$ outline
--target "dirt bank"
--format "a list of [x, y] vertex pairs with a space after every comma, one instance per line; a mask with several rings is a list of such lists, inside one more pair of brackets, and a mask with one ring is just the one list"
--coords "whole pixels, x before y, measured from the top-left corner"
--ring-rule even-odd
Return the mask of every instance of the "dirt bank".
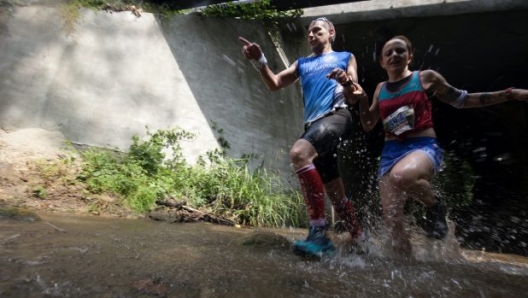
[[119, 203], [115, 198], [105, 195], [95, 195], [88, 192], [83, 184], [75, 179], [80, 168], [80, 160], [78, 152], [71, 145], [67, 145], [65, 136], [58, 131], [51, 131], [37, 128], [11, 129], [1, 128], [0, 133], [0, 205], [4, 205], [35, 210], [97, 215], [102, 216], [141, 217]]

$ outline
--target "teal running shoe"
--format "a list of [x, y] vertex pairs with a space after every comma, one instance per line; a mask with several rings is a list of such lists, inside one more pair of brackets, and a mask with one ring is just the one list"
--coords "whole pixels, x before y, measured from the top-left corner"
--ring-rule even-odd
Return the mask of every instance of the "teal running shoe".
[[310, 227], [308, 236], [306, 240], [302, 241], [298, 241], [294, 243], [293, 248], [294, 253], [300, 256], [309, 257], [313, 257], [320, 258], [333, 255], [335, 252], [335, 247], [331, 241], [326, 234], [326, 227], [314, 227]]

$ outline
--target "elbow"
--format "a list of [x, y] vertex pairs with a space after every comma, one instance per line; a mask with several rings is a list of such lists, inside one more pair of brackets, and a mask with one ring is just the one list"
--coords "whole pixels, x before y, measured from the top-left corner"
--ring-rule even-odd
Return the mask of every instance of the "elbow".
[[268, 90], [274, 92], [272, 91], [276, 91], [280, 89], [281, 89], [281, 85], [274, 81], [265, 81], [265, 84]]

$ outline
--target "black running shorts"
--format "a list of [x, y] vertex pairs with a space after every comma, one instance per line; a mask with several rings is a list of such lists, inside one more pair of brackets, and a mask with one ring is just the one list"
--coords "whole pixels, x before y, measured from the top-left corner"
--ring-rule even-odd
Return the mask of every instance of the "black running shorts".
[[338, 168], [337, 149], [338, 144], [349, 137], [352, 131], [352, 118], [348, 109], [342, 108], [333, 113], [307, 125], [301, 138], [306, 140], [314, 146], [318, 154], [317, 158], [313, 162], [321, 176], [323, 183], [326, 183], [340, 177]]

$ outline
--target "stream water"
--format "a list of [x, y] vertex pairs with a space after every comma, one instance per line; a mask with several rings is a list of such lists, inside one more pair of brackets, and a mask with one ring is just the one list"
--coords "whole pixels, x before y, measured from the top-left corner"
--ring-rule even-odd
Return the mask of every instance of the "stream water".
[[[244, 229], [199, 223], [179, 224], [147, 220], [89, 217], [61, 214], [39, 213], [41, 220], [35, 222], [0, 218], [0, 297], [463, 297], [526, 297], [528, 290], [528, 259], [513, 255], [503, 255], [459, 250], [448, 243], [417, 244], [417, 261], [398, 261], [385, 257], [372, 246], [371, 253], [358, 255], [341, 250], [335, 257], [318, 261], [301, 259], [291, 253], [288, 242], [305, 237], [306, 230], [266, 230]], [[274, 241], [258, 241], [256, 236], [282, 235]]]

